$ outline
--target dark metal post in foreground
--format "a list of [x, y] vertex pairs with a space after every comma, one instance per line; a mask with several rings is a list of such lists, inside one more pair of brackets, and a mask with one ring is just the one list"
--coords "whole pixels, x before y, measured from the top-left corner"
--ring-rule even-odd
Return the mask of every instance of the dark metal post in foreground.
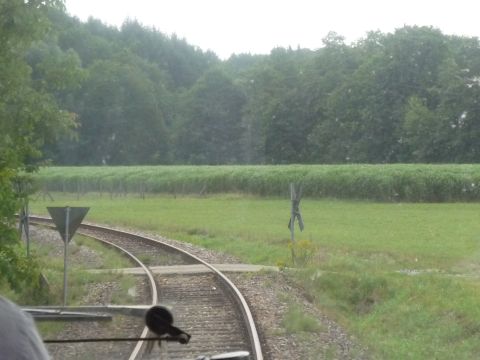
[[28, 198], [26, 198], [25, 200], [24, 198], [24, 203], [20, 211], [19, 218], [19, 231], [20, 237], [21, 239], [24, 232], [25, 234], [26, 243], [27, 257], [31, 256], [30, 255], [30, 244], [29, 223], [29, 213]]
[[24, 232], [25, 232], [26, 246], [27, 253], [27, 257], [30, 256], [30, 246], [29, 223], [29, 196], [32, 192], [32, 185], [31, 180], [27, 177], [17, 177], [13, 183], [14, 189], [18, 198], [20, 199], [21, 203], [21, 208], [19, 212], [19, 235], [21, 240]]
[[30, 242], [29, 223], [29, 210], [28, 197], [26, 200], [25, 206], [25, 210], [24, 217], [25, 215], [24, 223], [24, 227], [26, 239], [27, 253], [28, 258], [30, 255]]
[[67, 306], [67, 252], [67, 248], [69, 240], [69, 231], [70, 211], [70, 207], [67, 206], [65, 209], [66, 213], [65, 224], [65, 231], [64, 252], [64, 274], [63, 295], [63, 306]]
[[290, 230], [291, 234], [291, 247], [292, 263], [295, 264], [295, 251], [294, 247], [295, 241], [295, 233], [294, 226], [295, 214], [294, 203], [296, 195], [295, 192], [294, 184], [292, 182], [290, 185], [291, 203], [292, 201], [291, 210], [291, 215], [289, 225]]

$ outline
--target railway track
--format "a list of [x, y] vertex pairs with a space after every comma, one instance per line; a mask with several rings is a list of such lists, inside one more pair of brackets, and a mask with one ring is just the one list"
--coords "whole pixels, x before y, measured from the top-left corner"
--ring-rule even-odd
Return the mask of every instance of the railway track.
[[[144, 267], [148, 279], [152, 304], [158, 303], [170, 308], [174, 317], [174, 324], [192, 336], [190, 342], [186, 345], [174, 343], [162, 344], [162, 348], [155, 347], [149, 354], [145, 353], [145, 342], [138, 342], [127, 358], [131, 360], [136, 359], [158, 359], [161, 355], [163, 359], [193, 359], [200, 355], [245, 350], [250, 351], [250, 359], [263, 360], [262, 352], [259, 338], [251, 312], [242, 294], [228, 278], [214, 267], [196, 256], [176, 247], [158, 240], [110, 228], [87, 224], [82, 224], [78, 232], [105, 242], [130, 254], [140, 266]], [[174, 265], [201, 264], [208, 269], [209, 273], [154, 275], [140, 259], [148, 259], [148, 266], [161, 265]], [[31, 216], [29, 220], [33, 223], [52, 224], [49, 218]], [[148, 329], [142, 330], [142, 336], [146, 336]]]

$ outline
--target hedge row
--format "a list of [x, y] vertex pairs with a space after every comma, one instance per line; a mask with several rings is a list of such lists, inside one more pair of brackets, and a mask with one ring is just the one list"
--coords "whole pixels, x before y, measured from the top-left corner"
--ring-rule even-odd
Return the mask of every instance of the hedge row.
[[319, 198], [357, 199], [381, 201], [434, 202], [471, 201], [480, 200], [480, 165], [422, 165], [399, 164], [397, 165], [295, 165], [261, 166], [147, 166], [115, 167], [50, 167], [42, 169], [36, 176], [42, 188], [49, 191], [81, 192], [140, 193], [168, 193], [183, 194], [226, 193], [231, 192], [267, 196], [289, 196], [289, 183], [302, 184], [304, 196]]

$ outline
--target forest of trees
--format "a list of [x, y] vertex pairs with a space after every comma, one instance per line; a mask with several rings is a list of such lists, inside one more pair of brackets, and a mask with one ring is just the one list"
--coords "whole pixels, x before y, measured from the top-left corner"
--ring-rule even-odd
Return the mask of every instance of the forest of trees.
[[[0, 293], [9, 297], [15, 294], [22, 294], [25, 299], [39, 299], [45, 295], [45, 289], [41, 288], [39, 281], [40, 270], [39, 265], [32, 257], [28, 257], [21, 245], [16, 227], [15, 213], [28, 195], [30, 186], [28, 174], [37, 169], [42, 160], [42, 147], [53, 147], [68, 135], [73, 136], [76, 115], [59, 108], [60, 95], [69, 83], [69, 79], [56, 71], [53, 65], [56, 60], [64, 69], [68, 68], [67, 63], [77, 58], [73, 51], [62, 52], [58, 47], [58, 56], [44, 57], [43, 65], [39, 63], [36, 69], [41, 75], [36, 82], [32, 80], [32, 70], [26, 60], [26, 54], [33, 56], [32, 45], [40, 49], [47, 45], [41, 45], [51, 28], [47, 15], [53, 9], [63, 10], [62, 0], [0, 0]], [[72, 77], [71, 84], [78, 84], [77, 80]]]
[[341, 36], [333, 32], [323, 39], [323, 47], [317, 50], [276, 48], [268, 55], [234, 55], [224, 62], [211, 52], [205, 52], [181, 39], [141, 25], [135, 21], [126, 21], [120, 29], [108, 26], [93, 18], [84, 23], [59, 10], [50, 10], [49, 17], [54, 25], [48, 36], [33, 44], [26, 55], [35, 89], [53, 96], [59, 107], [75, 115], [77, 126], [75, 138], [64, 138], [44, 146], [45, 154], [56, 164], [84, 165], [107, 164], [264, 164], [313, 163], [480, 162], [480, 45], [478, 39], [446, 35], [431, 27], [403, 27], [390, 34], [372, 32], [356, 43], [347, 44]]

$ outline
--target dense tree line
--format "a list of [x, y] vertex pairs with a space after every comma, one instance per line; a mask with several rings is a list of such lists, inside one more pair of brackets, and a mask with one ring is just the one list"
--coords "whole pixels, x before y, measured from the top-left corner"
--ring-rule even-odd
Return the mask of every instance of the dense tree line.
[[64, 139], [46, 147], [46, 153], [58, 164], [142, 164], [343, 163], [356, 162], [379, 163], [406, 162], [480, 162], [480, 45], [478, 39], [446, 35], [431, 27], [403, 27], [390, 34], [372, 32], [356, 43], [347, 44], [340, 35], [331, 32], [323, 41], [323, 47], [317, 50], [275, 48], [269, 55], [235, 55], [223, 62], [210, 52], [205, 52], [174, 36], [166, 36], [156, 29], [145, 27], [134, 21], [126, 21], [120, 29], [107, 26], [93, 18], [84, 23], [57, 10], [50, 13], [56, 32], [32, 46], [27, 56], [36, 88], [51, 94], [63, 108], [77, 115], [77, 140]]
[[[28, 196], [30, 187], [29, 174], [37, 169], [42, 161], [41, 149], [45, 146], [52, 146], [65, 136], [75, 124], [74, 114], [59, 108], [56, 98], [60, 99], [65, 89], [77, 84], [77, 79], [73, 81], [73, 73], [70, 64], [78, 63], [77, 55], [72, 51], [63, 52], [56, 46], [43, 43], [43, 39], [49, 34], [51, 29], [47, 14], [52, 9], [62, 9], [63, 3], [58, 0], [0, 0], [0, 292], [10, 297], [21, 296], [30, 301], [40, 301], [44, 293], [39, 284], [39, 267], [35, 259], [26, 256], [15, 227], [16, 220], [15, 213], [19, 208], [19, 203]], [[42, 54], [50, 54], [37, 63], [36, 78], [26, 60], [27, 54], [34, 58]], [[32, 44], [36, 41], [40, 42], [33, 53]]]

